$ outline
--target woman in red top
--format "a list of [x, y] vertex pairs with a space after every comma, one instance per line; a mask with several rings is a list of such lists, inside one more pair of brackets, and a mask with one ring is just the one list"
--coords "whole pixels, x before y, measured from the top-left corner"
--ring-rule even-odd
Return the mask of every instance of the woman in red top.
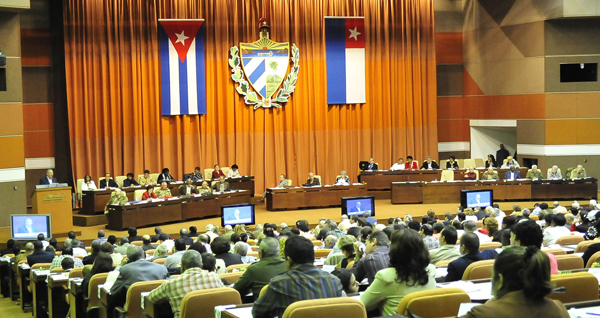
[[156, 194], [154, 193], [154, 189], [153, 187], [149, 187], [146, 192], [144, 192], [142, 196], [142, 200], [155, 199], [157, 199], [158, 198]]
[[418, 166], [416, 162], [414, 161], [412, 156], [407, 156], [407, 161], [405, 165], [405, 169], [408, 170], [417, 170], [418, 168]]
[[217, 179], [221, 176], [226, 177], [225, 175], [220, 168], [218, 164], [217, 163], [214, 167], [214, 171], [212, 173], [212, 177], [213, 179]]

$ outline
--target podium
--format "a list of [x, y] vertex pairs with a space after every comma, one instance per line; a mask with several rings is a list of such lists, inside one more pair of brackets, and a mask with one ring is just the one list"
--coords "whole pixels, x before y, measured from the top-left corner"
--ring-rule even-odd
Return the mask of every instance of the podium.
[[36, 189], [32, 197], [32, 208], [33, 214], [48, 214], [52, 216], [52, 236], [65, 236], [68, 232], [73, 230], [72, 204], [71, 193], [71, 187], [61, 187], [59, 188], [52, 188]]

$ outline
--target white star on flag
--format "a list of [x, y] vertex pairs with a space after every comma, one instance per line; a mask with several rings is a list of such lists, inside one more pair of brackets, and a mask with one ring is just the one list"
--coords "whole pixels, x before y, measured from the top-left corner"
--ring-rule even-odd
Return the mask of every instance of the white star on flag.
[[351, 36], [350, 34], [349, 38], [354, 38], [356, 42], [358, 40], [357, 38], [361, 33], [357, 31], [357, 27], [353, 28], [355, 29], [349, 29], [350, 33], [351, 31]]
[[175, 34], [177, 37], [177, 39], [175, 43], [177, 43], [181, 42], [183, 46], [184, 44], [185, 46], [185, 40], [190, 38], [184, 35], [184, 31], [182, 30], [183, 31], [179, 34], [175, 33]]

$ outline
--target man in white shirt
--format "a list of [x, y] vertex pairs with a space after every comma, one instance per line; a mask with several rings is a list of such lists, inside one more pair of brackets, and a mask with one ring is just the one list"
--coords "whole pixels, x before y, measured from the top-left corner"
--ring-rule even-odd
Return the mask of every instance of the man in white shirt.
[[217, 234], [213, 232], [214, 226], [215, 225], [209, 224], [207, 225], [206, 226], [206, 232], [205, 234], [210, 237], [210, 241], [214, 240], [214, 239], [219, 236]]
[[520, 168], [520, 167], [519, 163], [515, 160], [514, 160], [512, 156], [508, 156], [507, 159], [506, 163], [502, 165], [502, 168], [508, 168], [512, 166], [514, 166], [516, 168]]
[[552, 214], [552, 221], [551, 226], [547, 227], [543, 232], [543, 242], [544, 246], [555, 244], [557, 239], [564, 236], [571, 236], [570, 230], [565, 227], [566, 221], [564, 214]]
[[488, 243], [492, 242], [492, 238], [478, 231], [477, 225], [475, 221], [466, 221], [463, 226], [466, 233], [473, 233], [477, 235], [479, 239], [480, 244], [484, 243]]
[[176, 267], [180, 264], [181, 264], [181, 259], [186, 250], [186, 248], [185, 241], [180, 238], [174, 241], [175, 249], [172, 255], [168, 256], [164, 262], [164, 266], [167, 268]]
[[397, 163], [394, 163], [392, 167], [391, 166], [390, 171], [400, 170], [404, 170], [405, 169], [405, 165], [403, 159], [404, 158], [399, 158]]

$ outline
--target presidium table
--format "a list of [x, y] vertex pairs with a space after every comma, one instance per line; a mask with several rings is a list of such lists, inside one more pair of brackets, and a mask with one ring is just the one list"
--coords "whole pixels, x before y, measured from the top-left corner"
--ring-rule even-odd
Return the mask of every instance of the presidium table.
[[266, 193], [267, 209], [269, 211], [304, 208], [315, 208], [322, 207], [341, 206], [341, 197], [363, 196], [367, 195], [367, 190], [365, 184], [352, 184], [347, 186], [334, 186], [328, 185], [309, 187], [268, 188]]
[[[80, 213], [87, 215], [103, 214], [106, 205], [110, 198], [113, 189], [100, 189], [96, 190], [82, 191], [82, 197], [83, 205]], [[247, 190], [253, 197], [255, 192], [254, 183], [254, 176], [243, 176], [236, 178], [228, 178], [224, 180], [229, 183], [231, 188], [238, 190]], [[130, 201], [134, 200], [134, 192], [137, 190], [145, 190], [147, 186], [135, 186], [133, 187], [125, 187], [121, 188], [126, 194], [129, 200]], [[179, 196], [179, 187], [183, 185], [184, 181], [177, 181], [169, 184], [168, 186], [174, 196]], [[202, 182], [194, 182], [194, 185], [201, 186]]]
[[177, 222], [186, 220], [217, 216], [221, 215], [221, 205], [244, 203], [250, 203], [251, 197], [250, 191], [246, 190], [235, 190], [230, 192], [206, 194], [145, 201], [130, 202], [124, 205], [109, 205], [108, 210], [108, 229], [120, 231], [132, 227], [140, 227], [171, 222]]
[[391, 182], [391, 204], [430, 204], [460, 202], [460, 190], [493, 190], [493, 201], [541, 200], [564, 200], [587, 199], [596, 199], [598, 194], [598, 182], [596, 178], [589, 177], [584, 179], [546, 180], [536, 180], [522, 179], [510, 181], [505, 180], [483, 181], [468, 181], [424, 182], [420, 181], [396, 182]]

